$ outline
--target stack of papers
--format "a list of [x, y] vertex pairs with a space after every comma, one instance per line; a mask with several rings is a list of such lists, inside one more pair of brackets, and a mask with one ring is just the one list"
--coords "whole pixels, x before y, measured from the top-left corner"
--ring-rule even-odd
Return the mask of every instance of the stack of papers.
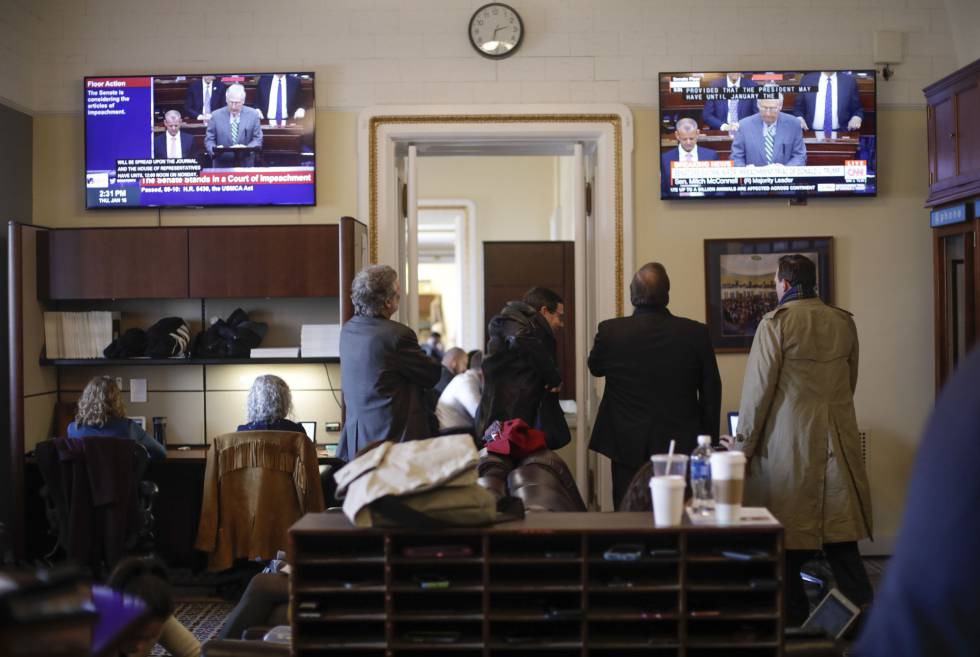
[[284, 347], [280, 348], [254, 348], [250, 350], [250, 358], [295, 358], [299, 356], [299, 347]]
[[321, 324], [311, 325], [303, 324], [301, 331], [301, 352], [303, 357], [339, 357], [339, 341], [341, 328], [339, 324]]
[[104, 350], [113, 340], [112, 311], [92, 311], [90, 312], [43, 312], [46, 357], [50, 359], [71, 359], [102, 358]]

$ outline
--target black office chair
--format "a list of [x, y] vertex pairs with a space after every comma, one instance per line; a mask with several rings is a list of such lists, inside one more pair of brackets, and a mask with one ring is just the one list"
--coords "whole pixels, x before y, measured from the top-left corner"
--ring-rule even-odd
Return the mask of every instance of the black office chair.
[[[64, 470], [51, 466], [59, 460], [57, 441], [73, 440], [61, 438], [48, 440], [37, 445], [35, 452], [44, 483], [40, 490], [49, 526], [48, 533], [56, 538], [55, 546], [44, 558], [49, 561], [60, 551], [67, 558], [87, 561], [87, 556], [76, 554], [72, 547], [70, 521], [72, 510], [72, 489], [69, 482], [63, 479]], [[153, 508], [159, 489], [155, 482], [143, 480], [149, 460], [149, 454], [143, 446], [128, 438], [87, 438], [82, 440], [113, 441], [121, 448], [130, 448], [132, 452], [131, 468], [133, 485], [131, 491], [135, 496], [133, 507], [128, 510], [127, 532], [122, 541], [121, 551], [125, 553], [145, 553], [153, 550], [155, 518]], [[97, 571], [103, 569], [110, 570], [113, 566], [115, 549], [103, 553], [97, 550], [93, 553], [96, 563], [88, 563]], [[96, 531], [90, 527], [87, 531]]]

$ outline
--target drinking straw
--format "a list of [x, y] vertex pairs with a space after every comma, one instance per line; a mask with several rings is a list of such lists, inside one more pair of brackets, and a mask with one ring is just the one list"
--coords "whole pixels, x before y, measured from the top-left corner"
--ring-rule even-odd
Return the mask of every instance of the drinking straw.
[[667, 459], [665, 470], [665, 475], [670, 475], [671, 462], [675, 447], [675, 440], [672, 439], [669, 444]]

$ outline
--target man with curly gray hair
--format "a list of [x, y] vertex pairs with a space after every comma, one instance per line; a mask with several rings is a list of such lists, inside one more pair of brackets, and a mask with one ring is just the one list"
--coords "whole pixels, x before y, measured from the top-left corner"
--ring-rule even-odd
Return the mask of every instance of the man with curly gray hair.
[[291, 431], [304, 433], [303, 426], [286, 418], [292, 411], [291, 390], [284, 380], [277, 376], [268, 374], [258, 376], [254, 381], [249, 391], [246, 402], [247, 424], [238, 426], [238, 431], [261, 430], [268, 430]]
[[441, 366], [421, 350], [415, 332], [408, 327], [390, 319], [399, 309], [400, 288], [396, 271], [388, 265], [371, 265], [359, 272], [352, 282], [351, 297], [356, 314], [341, 329], [340, 344], [342, 389], [346, 408], [346, 420], [336, 456], [349, 462], [362, 447], [379, 440], [403, 441], [428, 437], [433, 433], [424, 401], [424, 390], [432, 387], [440, 380]]

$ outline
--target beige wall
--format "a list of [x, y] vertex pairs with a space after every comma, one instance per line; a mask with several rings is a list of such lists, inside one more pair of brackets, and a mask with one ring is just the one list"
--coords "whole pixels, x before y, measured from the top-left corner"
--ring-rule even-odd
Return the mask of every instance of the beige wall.
[[[878, 199], [813, 199], [807, 207], [790, 207], [776, 200], [725, 202], [660, 202], [656, 113], [635, 108], [635, 261], [662, 260], [672, 277], [672, 310], [677, 314], [705, 320], [703, 242], [705, 238], [830, 235], [835, 237], [836, 303], [854, 313], [861, 340], [861, 372], [857, 395], [859, 426], [868, 433], [870, 474], [878, 535], [887, 543], [898, 527], [910, 465], [933, 398], [931, 246], [927, 212], [921, 206], [926, 195], [924, 111], [918, 110], [881, 110], [878, 115], [880, 188]], [[554, 158], [430, 158], [420, 160], [420, 196], [470, 196], [476, 203], [482, 239], [548, 239], [547, 220], [554, 205]], [[68, 226], [156, 224], [158, 212], [83, 212], [80, 184], [82, 167], [80, 118], [63, 116], [38, 116], [35, 129], [36, 165], [45, 175], [35, 177], [35, 221], [40, 224]], [[158, 214], [164, 225], [179, 223], [222, 224], [250, 221], [269, 223], [334, 220], [341, 214], [356, 214], [356, 113], [325, 112], [318, 116], [319, 207], [308, 211], [272, 210], [165, 211]], [[719, 355], [723, 383], [723, 411], [738, 409], [745, 355]], [[53, 148], [67, 143], [67, 151]]]
[[493, 157], [422, 157], [418, 159], [419, 199], [466, 199], [475, 202], [478, 246], [485, 241], [516, 240], [549, 240], [549, 221], [556, 205], [556, 171], [558, 158], [551, 156]]

